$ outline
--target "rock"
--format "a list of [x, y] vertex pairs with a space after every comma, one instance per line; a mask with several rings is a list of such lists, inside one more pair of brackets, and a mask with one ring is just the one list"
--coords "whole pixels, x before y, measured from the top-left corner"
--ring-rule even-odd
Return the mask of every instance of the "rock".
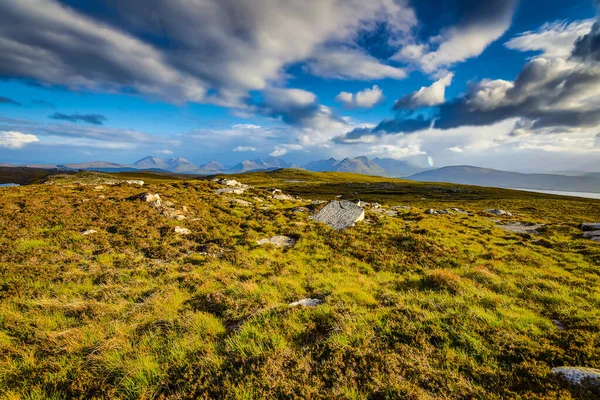
[[172, 216], [171, 214], [171, 219], [178, 221], [185, 220], [186, 218], [186, 216], [181, 214], [173, 214]]
[[512, 213], [509, 212], [504, 210], [496, 209], [488, 209], [490, 210], [485, 210], [485, 212], [490, 214], [502, 216], [512, 216]]
[[600, 230], [600, 223], [582, 223], [580, 227], [582, 231], [593, 231]]
[[435, 215], [443, 215], [450, 214], [449, 212], [445, 210], [440, 210], [430, 209], [425, 212], [426, 214]]
[[97, 233], [97, 231], [92, 229], [87, 229], [89, 230], [86, 230], [80, 233], [83, 235], [87, 235], [85, 236]]
[[600, 242], [600, 236], [598, 237], [594, 237], [590, 240], [597, 242]]
[[470, 214], [466, 211], [456, 208], [452, 208], [451, 210], [453, 210], [455, 212], [459, 214], [463, 214], [467, 215]]
[[382, 206], [378, 203], [372, 203], [371, 206], [373, 209], [377, 209], [381, 207]]
[[274, 196], [273, 194], [273, 199], [279, 200], [282, 201], [291, 201], [295, 200], [293, 196], [288, 195], [284, 194], [275, 194]]
[[552, 368], [552, 374], [577, 387], [587, 388], [600, 389], [600, 369], [581, 367], [563, 367]]
[[96, 186], [93, 189], [97, 191], [101, 191], [104, 190], [104, 186], [100, 185]]
[[506, 231], [519, 234], [532, 234], [536, 235], [540, 233], [539, 229], [543, 228], [546, 225], [540, 224], [529, 224], [516, 222], [514, 223], [501, 224], [496, 225], [500, 228]]
[[307, 307], [314, 307], [323, 303], [323, 300], [319, 299], [305, 298], [298, 301], [290, 303], [289, 306], [290, 307], [304, 306]]
[[362, 207], [366, 207], [370, 205], [370, 203], [361, 201], [359, 200], [356, 204], [357, 206]]
[[262, 203], [265, 201], [262, 198], [255, 196], [252, 198], [257, 202]]
[[161, 201], [160, 196], [157, 194], [153, 194], [146, 192], [133, 196], [127, 199], [130, 200], [141, 200], [146, 202], [150, 202]]
[[262, 239], [257, 241], [257, 245], [271, 244], [275, 245], [277, 247], [292, 247], [295, 245], [296, 241], [293, 239], [289, 237], [285, 236], [275, 236], [268, 239]]
[[323, 204], [328, 202], [325, 200], [313, 200], [311, 203], [311, 205], [318, 205]]
[[248, 188], [238, 187], [232, 187], [230, 188], [218, 189], [216, 190], [216, 194], [243, 194], [245, 190], [249, 189]]
[[600, 236], [600, 230], [595, 230], [597, 231], [588, 231], [583, 233], [583, 238], [592, 238]]
[[144, 185], [144, 181], [142, 180], [126, 180], [125, 182], [130, 185], [135, 185], [142, 186]]
[[103, 200], [107, 198], [106, 197], [105, 195], [99, 195], [98, 198], [99, 199]]
[[230, 199], [231, 202], [237, 204], [241, 206], [247, 207], [252, 205], [252, 203], [251, 202], [240, 199], [237, 199], [233, 198], [235, 199]]
[[236, 180], [232, 179], [222, 179], [217, 181], [219, 184], [227, 186], [242, 186], [242, 184]]
[[272, 189], [271, 192], [272, 195], [274, 195], [282, 193], [282, 190], [278, 189]]
[[177, 225], [174, 229], [175, 233], [183, 235], [188, 235], [192, 233], [189, 229], [185, 228], [182, 228], [178, 226]]
[[311, 218], [312, 219], [318, 222], [324, 223], [330, 226], [334, 229], [339, 230], [353, 226], [358, 222], [364, 220], [364, 209], [349, 201], [332, 201]]
[[335, 197], [339, 199], [340, 198], [344, 195], [336, 195]]
[[565, 328], [564, 324], [560, 321], [555, 319], [556, 320], [552, 320], [552, 322], [557, 329], [560, 330], [564, 330]]
[[163, 203], [165, 207], [173, 207], [175, 204], [171, 201], [166, 201]]
[[406, 210], [410, 210], [410, 207], [408, 206], [394, 206], [390, 208], [393, 210], [399, 210], [397, 209]]

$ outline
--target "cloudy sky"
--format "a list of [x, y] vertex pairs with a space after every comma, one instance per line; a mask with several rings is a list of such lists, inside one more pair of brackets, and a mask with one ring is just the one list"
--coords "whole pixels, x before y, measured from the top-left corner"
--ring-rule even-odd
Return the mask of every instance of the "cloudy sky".
[[208, 0], [0, 0], [0, 163], [50, 163], [101, 160], [128, 163], [147, 155], [185, 157], [199, 164], [215, 159], [227, 165], [244, 159], [277, 156], [298, 164], [322, 158], [365, 155], [408, 159], [424, 166], [428, 161], [436, 166], [466, 164], [525, 171], [600, 170], [600, 27], [594, 0]]

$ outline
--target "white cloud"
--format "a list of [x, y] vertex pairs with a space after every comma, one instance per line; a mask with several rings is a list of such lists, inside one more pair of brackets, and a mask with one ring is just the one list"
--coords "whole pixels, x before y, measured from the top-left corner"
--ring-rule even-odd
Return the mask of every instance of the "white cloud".
[[281, 145], [275, 146], [274, 150], [270, 153], [270, 156], [274, 157], [278, 157], [282, 156], [286, 154], [290, 151], [295, 151], [302, 150], [303, 148], [304, 147], [298, 144], [283, 144]]
[[405, 108], [410, 109], [414, 109], [422, 107], [428, 107], [438, 105], [445, 102], [445, 89], [451, 84], [453, 77], [453, 73], [448, 73], [430, 86], [424, 87], [413, 93], [403, 97], [396, 102], [394, 106], [395, 109], [401, 109]]
[[464, 151], [461, 147], [457, 146], [455, 146], [447, 148], [448, 151], [456, 153], [463, 153]]
[[254, 152], [258, 150], [254, 147], [248, 146], [238, 146], [233, 149], [234, 152]]
[[162, 149], [164, 150], [159, 150], [158, 153], [168, 155], [172, 155], [173, 153], [174, 152], [168, 149]]
[[342, 92], [336, 96], [336, 101], [343, 103], [344, 107], [349, 108], [371, 108], [383, 102], [384, 98], [383, 91], [375, 84], [371, 89], [367, 88], [354, 94], [347, 92]]
[[30, 134], [25, 134], [15, 131], [4, 131], [0, 133], [0, 147], [12, 149], [19, 149], [29, 143], [40, 142], [37, 136]]
[[353, 49], [331, 49], [323, 48], [309, 61], [307, 65], [310, 72], [315, 75], [328, 78], [332, 78], [354, 80], [372, 80], [389, 78], [396, 79], [404, 79], [408, 75], [404, 69], [384, 64], [375, 58], [361, 51]]

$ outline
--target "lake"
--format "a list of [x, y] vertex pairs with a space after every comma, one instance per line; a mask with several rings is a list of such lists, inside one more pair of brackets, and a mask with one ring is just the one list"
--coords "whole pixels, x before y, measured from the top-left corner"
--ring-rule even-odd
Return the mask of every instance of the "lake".
[[510, 188], [513, 190], [525, 191], [541, 193], [556, 195], [578, 197], [596, 199], [600, 199], [600, 193], [582, 192], [561, 191], [547, 190], [530, 189], [518, 188]]
[[0, 187], [13, 187], [20, 186], [19, 184], [11, 183], [3, 183], [5, 184], [0, 184]]

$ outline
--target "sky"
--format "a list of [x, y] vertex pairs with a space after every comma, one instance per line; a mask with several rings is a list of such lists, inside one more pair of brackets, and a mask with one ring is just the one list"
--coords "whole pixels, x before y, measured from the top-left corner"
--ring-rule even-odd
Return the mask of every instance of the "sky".
[[423, 166], [472, 165], [519, 171], [600, 171], [600, 3], [589, 0], [48, 0], [0, 0], [0, 164], [68, 163], [100, 160], [129, 164], [144, 156], [183, 157], [199, 165], [214, 159], [228, 166], [245, 159], [277, 157], [299, 164], [319, 159], [362, 156], [405, 159]]

